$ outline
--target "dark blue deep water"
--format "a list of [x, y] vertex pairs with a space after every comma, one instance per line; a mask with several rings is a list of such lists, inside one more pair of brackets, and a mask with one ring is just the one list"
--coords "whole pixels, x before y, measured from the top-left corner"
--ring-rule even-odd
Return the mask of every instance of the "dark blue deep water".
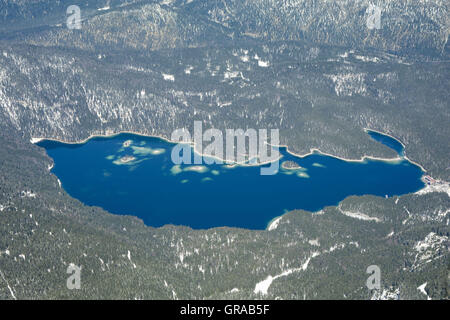
[[[349, 162], [316, 153], [302, 158], [291, 155], [284, 149], [279, 149], [282, 156], [281, 162], [289, 160], [297, 163], [301, 169], [280, 169], [278, 174], [270, 176], [260, 175], [260, 167], [214, 165], [207, 165], [196, 171], [189, 165], [175, 166], [171, 160], [171, 152], [174, 145], [161, 139], [128, 134], [121, 134], [113, 137], [97, 137], [81, 144], [68, 144], [47, 140], [41, 141], [38, 145], [45, 148], [56, 164], [51, 171], [62, 181], [62, 186], [70, 195], [88, 205], [99, 206], [112, 213], [137, 216], [150, 226], [159, 227], [167, 224], [184, 225], [197, 229], [226, 226], [253, 229], [265, 229], [271, 220], [289, 210], [298, 209], [316, 211], [330, 205], [335, 205], [348, 196], [370, 194], [385, 197], [414, 192], [423, 187], [421, 169], [406, 160], [390, 162], [367, 160], [363, 162]], [[386, 136], [375, 138], [400, 152], [398, 142]], [[120, 160], [125, 156], [132, 156], [127, 163]]]
[[373, 131], [367, 130], [368, 134], [375, 140], [382, 143], [387, 146], [396, 151], [399, 155], [403, 156], [404, 147], [403, 146], [400, 142], [386, 135], [384, 135], [375, 131]]

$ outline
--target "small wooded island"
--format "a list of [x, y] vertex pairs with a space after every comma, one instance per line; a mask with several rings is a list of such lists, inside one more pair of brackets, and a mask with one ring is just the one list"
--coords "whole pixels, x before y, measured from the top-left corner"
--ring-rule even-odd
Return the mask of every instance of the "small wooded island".
[[283, 169], [301, 169], [302, 167], [295, 162], [293, 161], [288, 160], [290, 161], [284, 161], [281, 166], [282, 166]]

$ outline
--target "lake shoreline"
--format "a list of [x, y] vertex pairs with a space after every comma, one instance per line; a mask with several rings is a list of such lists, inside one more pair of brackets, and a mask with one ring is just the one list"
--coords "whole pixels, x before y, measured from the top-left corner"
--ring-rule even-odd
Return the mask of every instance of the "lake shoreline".
[[[285, 148], [289, 154], [302, 159], [314, 154], [318, 154], [331, 157], [337, 159], [348, 162], [364, 162], [367, 160], [390, 162], [397, 162], [404, 159], [421, 168], [424, 173], [428, 172], [423, 166], [409, 159], [406, 155], [402, 157], [398, 156], [394, 158], [384, 158], [368, 155], [364, 155], [358, 159], [351, 159], [342, 157], [321, 151], [319, 148], [310, 148], [310, 151], [304, 154], [300, 154], [290, 151], [288, 145], [273, 145], [269, 144], [269, 145], [280, 148]], [[160, 139], [171, 144], [181, 143], [159, 135], [143, 134], [138, 132], [130, 131], [121, 131], [117, 133], [97, 134], [90, 135], [89, 137], [79, 141], [67, 141], [55, 138], [31, 138], [30, 141], [33, 145], [45, 140], [68, 144], [85, 144], [90, 140], [96, 138], [113, 138], [123, 134], [129, 134], [143, 137]], [[277, 160], [262, 162], [257, 164], [239, 163], [231, 163], [232, 166], [260, 166], [281, 160], [282, 156], [280, 156]], [[194, 142], [182, 142], [192, 146], [195, 153], [203, 157], [207, 157], [219, 160], [225, 164], [227, 161], [217, 157], [199, 153], [195, 148]], [[383, 133], [372, 129], [364, 128], [364, 131], [373, 131], [391, 138], [399, 142], [404, 148], [405, 146], [402, 142], [388, 134]]]

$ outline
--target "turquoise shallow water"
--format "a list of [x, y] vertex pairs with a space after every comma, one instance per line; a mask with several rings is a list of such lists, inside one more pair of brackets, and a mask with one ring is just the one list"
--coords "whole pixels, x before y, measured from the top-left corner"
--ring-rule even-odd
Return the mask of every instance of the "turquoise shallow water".
[[[303, 168], [293, 170], [281, 168], [277, 175], [260, 176], [260, 167], [236, 166], [232, 167], [215, 164], [201, 167], [190, 165], [175, 166], [171, 160], [171, 151], [174, 145], [161, 139], [128, 134], [121, 134], [113, 137], [97, 137], [81, 144], [68, 144], [47, 140], [41, 141], [38, 145], [45, 148], [56, 164], [51, 171], [62, 181], [62, 186], [70, 195], [88, 205], [99, 206], [112, 213], [134, 215], [142, 219], [147, 225], [157, 227], [167, 224], [184, 225], [197, 229], [226, 226], [253, 229], [264, 229], [271, 220], [289, 210], [298, 209], [317, 211], [328, 205], [335, 205], [347, 196], [369, 194], [381, 196], [393, 196], [417, 191], [423, 187], [421, 168], [405, 160], [390, 162], [369, 160], [362, 162], [349, 162], [316, 153], [302, 158], [289, 154], [285, 148], [280, 148], [281, 162], [291, 160]], [[401, 144], [391, 138], [382, 135], [372, 137], [402, 153]]]

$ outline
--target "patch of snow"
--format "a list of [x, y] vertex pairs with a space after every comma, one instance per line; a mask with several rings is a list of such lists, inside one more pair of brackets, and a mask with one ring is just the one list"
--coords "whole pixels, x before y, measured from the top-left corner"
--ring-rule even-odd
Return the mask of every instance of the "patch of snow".
[[270, 287], [274, 279], [273, 277], [269, 275], [266, 279], [256, 284], [254, 291], [255, 294], [258, 294], [267, 295], [269, 287]]
[[307, 268], [312, 258], [316, 257], [317, 256], [321, 254], [318, 252], [313, 252], [311, 256], [307, 258], [306, 262], [299, 268], [295, 268], [287, 270], [273, 277], [270, 275], [264, 280], [256, 284], [254, 291], [255, 294], [258, 294], [267, 295], [269, 289], [273, 281], [281, 277], [284, 277], [289, 275], [295, 272], [301, 271], [305, 271]]
[[227, 72], [224, 72], [224, 79], [228, 79], [235, 78], [239, 76], [239, 72], [237, 71], [232, 71], [234, 72], [229, 71], [225, 71]]
[[283, 217], [279, 217], [277, 218], [271, 222], [268, 228], [268, 231], [271, 231], [277, 229], [278, 226], [282, 218]]
[[359, 243], [356, 241], [351, 241], [349, 244], [353, 245], [357, 248], [359, 248]]
[[443, 249], [444, 245], [448, 240], [448, 237], [444, 236], [440, 236], [433, 232], [430, 232], [425, 238], [424, 240], [418, 241], [414, 247], [414, 249], [416, 252], [413, 265], [410, 270], [416, 269], [432, 261], [440, 258], [445, 255], [439, 255], [440, 250]]
[[321, 254], [318, 252], [313, 252], [312, 256], [309, 257], [302, 266], [301, 269], [301, 270], [306, 271], [311, 260], [313, 258]]
[[131, 259], [131, 254], [130, 250], [128, 250], [127, 255], [128, 260], [132, 263], [134, 269], [136, 269], [136, 266], [134, 262], [133, 264], [133, 261]]
[[371, 217], [363, 213], [358, 212], [354, 212], [346, 211], [342, 210], [340, 206], [339, 205], [338, 209], [341, 213], [349, 217], [359, 219], [359, 220], [370, 221], [381, 222], [381, 219], [380, 219], [376, 217]]
[[169, 74], [165, 74], [163, 73], [162, 75], [164, 79], [164, 80], [169, 81], [173, 81], [171, 82], [175, 81], [175, 79], [174, 75]]
[[261, 67], [269, 67], [270, 63], [267, 61], [258, 60], [258, 66]]
[[422, 195], [434, 192], [439, 192], [446, 193], [450, 198], [450, 183], [442, 181], [439, 181], [431, 185], [427, 185], [422, 189], [416, 192], [415, 194], [420, 195]]
[[218, 105], [220, 108], [232, 105], [232, 102], [225, 102], [221, 103], [218, 103]]
[[105, 271], [106, 270], [104, 266], [104, 262], [99, 256], [99, 260], [101, 263], [101, 267], [102, 271]]
[[388, 289], [382, 289], [384, 290], [380, 292], [380, 290], [375, 290], [371, 298], [371, 300], [399, 300], [400, 298], [400, 290], [399, 288], [393, 289], [395, 288], [392, 288]]
[[377, 63], [381, 60], [379, 58], [375, 57], [371, 57], [356, 55], [354, 55], [355, 58], [364, 62], [370, 62]]
[[241, 61], [246, 62], [250, 61], [249, 60], [249, 56], [247, 55], [242, 56], [240, 57]]
[[31, 138], [30, 141], [32, 144], [35, 144], [43, 140], [41, 139], [43, 138]]
[[361, 95], [366, 95], [367, 89], [365, 82], [365, 78], [366, 74], [362, 73], [344, 73], [346, 74], [326, 75], [324, 76], [332, 80], [335, 86], [335, 92], [337, 96], [352, 96], [356, 94]]
[[420, 252], [424, 252], [430, 249], [434, 249], [438, 247], [444, 242], [447, 240], [447, 236], [439, 236], [433, 232], [431, 232], [426, 236], [424, 240], [420, 241], [418, 241], [414, 248], [416, 251]]
[[205, 268], [204, 270], [203, 266], [199, 265], [198, 267], [199, 271], [203, 273], [204, 275], [205, 273]]
[[185, 74], [191, 74], [191, 71], [195, 68], [193, 66], [189, 66], [184, 70]]
[[331, 248], [325, 251], [326, 253], [330, 253], [338, 249], [342, 249], [345, 248], [345, 244], [343, 243], [339, 244], [336, 244], [331, 247], [329, 247]]
[[0, 274], [2, 278], [5, 282], [11, 295], [14, 300], [18, 300], [17, 299], [13, 291], [8, 282], [4, 276], [3, 272], [0, 269]]
[[425, 295], [426, 295], [427, 299], [427, 300], [431, 300], [431, 298], [430, 298], [425, 290], [426, 286], [427, 286], [427, 282], [424, 283], [417, 288], [419, 291]]

